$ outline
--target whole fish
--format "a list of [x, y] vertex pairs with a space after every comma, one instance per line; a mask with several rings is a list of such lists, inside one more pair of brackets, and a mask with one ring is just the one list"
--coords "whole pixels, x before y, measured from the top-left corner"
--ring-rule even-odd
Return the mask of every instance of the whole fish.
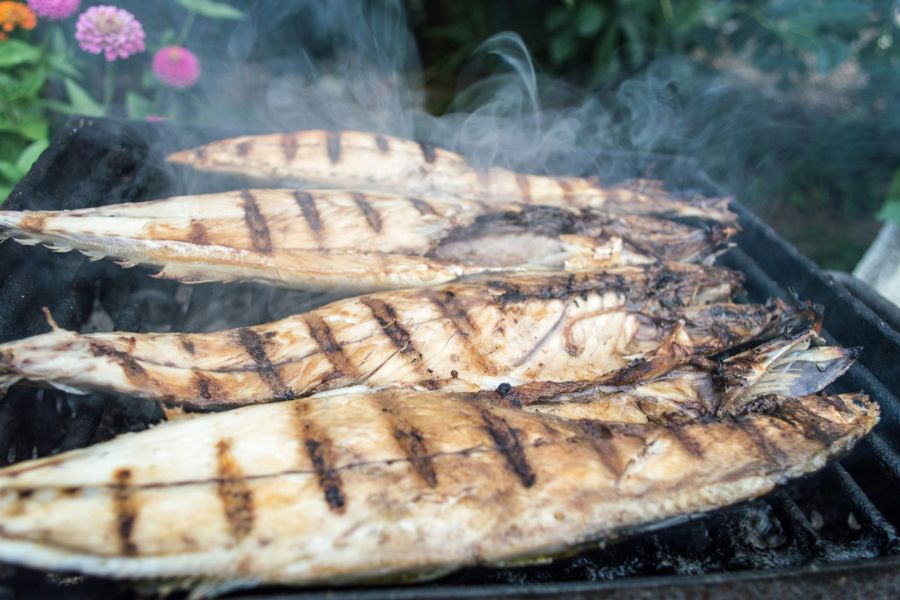
[[497, 167], [476, 169], [461, 155], [427, 144], [379, 134], [354, 131], [307, 130], [281, 134], [240, 136], [173, 153], [167, 158], [170, 162], [189, 166], [201, 171], [240, 175], [258, 180], [317, 184], [324, 187], [351, 188], [361, 191], [390, 192], [424, 198], [454, 198], [582, 208], [598, 208], [613, 212], [702, 219], [731, 224], [736, 223], [736, 215], [728, 210], [729, 200], [721, 198], [680, 200], [665, 192], [659, 182], [639, 180], [626, 185], [602, 186], [596, 178], [555, 177], [518, 173]]
[[649, 217], [588, 211], [573, 212], [557, 208], [465, 202], [429, 201], [392, 195], [326, 190], [280, 190], [258, 189], [66, 211], [0, 211], [0, 239], [10, 237], [24, 244], [43, 243], [58, 251], [78, 250], [95, 259], [109, 256], [127, 267], [139, 264], [161, 267], [160, 276], [187, 282], [251, 279], [286, 287], [354, 290], [360, 292], [444, 283], [462, 275], [511, 269], [576, 270], [659, 261], [711, 261], [737, 229], [723, 225], [691, 226]]
[[709, 510], [762, 495], [787, 480], [815, 471], [854, 445], [878, 422], [879, 408], [862, 393], [772, 400], [730, 417], [682, 423], [617, 423], [534, 414], [458, 394], [393, 390], [252, 406], [163, 425], [80, 450], [0, 469], [0, 560], [37, 568], [121, 578], [177, 579], [184, 584], [329, 584], [385, 578], [426, 578], [468, 565], [495, 565], [547, 556], [675, 516]]
[[434, 288], [391, 291], [341, 300], [311, 311], [263, 325], [202, 334], [76, 333], [56, 328], [45, 334], [0, 345], [0, 387], [22, 379], [46, 383], [69, 391], [108, 390], [199, 408], [222, 407], [296, 397], [350, 385], [384, 386], [413, 385], [423, 389], [477, 390], [532, 381], [593, 380], [607, 373], [610, 382], [623, 384], [661, 373], [693, 356], [710, 355], [810, 320], [809, 312], [774, 301], [766, 305], [744, 305], [727, 302], [740, 277], [727, 269], [673, 263], [584, 273], [477, 278]]

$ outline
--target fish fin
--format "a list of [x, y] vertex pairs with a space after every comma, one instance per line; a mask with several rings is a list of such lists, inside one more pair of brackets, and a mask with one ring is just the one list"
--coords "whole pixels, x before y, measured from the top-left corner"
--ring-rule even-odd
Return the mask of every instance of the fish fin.
[[44, 306], [40, 308], [44, 315], [46, 320], [52, 331], [57, 331], [61, 329], [58, 325], [53, 317], [51, 312], [48, 307]]

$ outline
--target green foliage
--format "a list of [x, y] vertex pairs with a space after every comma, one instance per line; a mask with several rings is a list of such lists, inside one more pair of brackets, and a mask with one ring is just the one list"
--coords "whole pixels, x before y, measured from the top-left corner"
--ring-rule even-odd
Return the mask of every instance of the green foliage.
[[208, 18], [227, 19], [242, 19], [244, 15], [242, 11], [228, 4], [211, 0], [177, 0], [178, 3], [189, 11]]
[[892, 221], [896, 223], [900, 223], [900, 168], [894, 174], [884, 203], [878, 214], [879, 219], [887, 221]]

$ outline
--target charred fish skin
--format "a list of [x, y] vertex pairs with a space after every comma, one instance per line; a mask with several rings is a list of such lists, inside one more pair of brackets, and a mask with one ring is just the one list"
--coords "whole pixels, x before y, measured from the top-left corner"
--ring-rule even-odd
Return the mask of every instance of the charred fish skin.
[[729, 199], [710, 199], [678, 200], [666, 193], [658, 182], [635, 181], [628, 185], [602, 186], [596, 178], [553, 177], [522, 174], [496, 167], [481, 169], [472, 166], [458, 154], [432, 146], [384, 135], [353, 131], [333, 131], [309, 130], [283, 134], [236, 137], [173, 153], [167, 159], [172, 163], [186, 165], [198, 170], [239, 175], [258, 180], [299, 181], [328, 187], [349, 186], [362, 191], [386, 191], [426, 198], [466, 198], [475, 200], [508, 202], [511, 198], [520, 203], [582, 208], [601, 208], [615, 212], [698, 219], [731, 224], [737, 223], [736, 215], [727, 209]]
[[436, 285], [466, 274], [514, 269], [579, 270], [663, 260], [709, 262], [726, 247], [736, 228], [722, 225], [689, 226], [661, 219], [628, 215], [614, 216], [600, 211], [578, 212], [558, 208], [415, 199], [398, 195], [334, 190], [247, 189], [238, 191], [69, 211], [0, 211], [0, 239], [11, 238], [23, 244], [43, 243], [55, 251], [77, 250], [96, 260], [108, 256], [124, 266], [142, 265], [161, 268], [158, 275], [188, 283], [213, 281], [256, 280], [283, 287], [344, 289], [362, 292], [392, 288]]
[[767, 410], [709, 421], [664, 425], [558, 419], [441, 392], [393, 392], [331, 396], [326, 403], [303, 400], [249, 407], [160, 426], [82, 450], [14, 465], [0, 472], [0, 559], [18, 564], [121, 578], [193, 577], [292, 584], [335, 583], [403, 573], [421, 573], [551, 554], [572, 546], [675, 515], [703, 511], [759, 496], [786, 480], [814, 471], [862, 438], [878, 421], [878, 408], [861, 393], [788, 399]]
[[608, 384], [623, 385], [663, 373], [695, 356], [714, 354], [762, 335], [775, 335], [802, 316], [781, 305], [737, 305], [720, 301], [733, 291], [721, 269], [672, 265], [668, 267], [630, 268], [593, 273], [509, 276], [501, 279], [479, 278], [434, 289], [396, 291], [351, 298], [270, 324], [206, 334], [75, 333], [60, 329], [0, 346], [0, 384], [8, 386], [24, 378], [74, 392], [102, 389], [204, 410], [302, 396], [355, 384], [373, 387], [410, 385], [425, 389], [445, 388], [468, 391], [539, 380], [561, 381], [594, 379], [604, 375]]

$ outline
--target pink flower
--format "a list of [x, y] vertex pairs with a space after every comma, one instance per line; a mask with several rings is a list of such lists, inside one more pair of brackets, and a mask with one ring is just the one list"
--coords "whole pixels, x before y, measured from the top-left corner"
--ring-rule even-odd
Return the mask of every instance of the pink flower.
[[145, 47], [144, 42], [145, 34], [141, 24], [129, 11], [112, 6], [102, 5], [89, 8], [80, 15], [76, 24], [76, 39], [83, 50], [95, 54], [103, 52], [107, 62], [127, 58], [132, 55], [144, 51]]
[[28, 0], [28, 4], [38, 16], [51, 20], [61, 20], [66, 19], [76, 13], [80, 6], [80, 0]]
[[160, 49], [154, 56], [152, 62], [152, 69], [155, 76], [164, 84], [170, 87], [181, 88], [188, 88], [197, 81], [200, 75], [200, 64], [195, 54], [183, 47], [177, 46], [168, 46]]

